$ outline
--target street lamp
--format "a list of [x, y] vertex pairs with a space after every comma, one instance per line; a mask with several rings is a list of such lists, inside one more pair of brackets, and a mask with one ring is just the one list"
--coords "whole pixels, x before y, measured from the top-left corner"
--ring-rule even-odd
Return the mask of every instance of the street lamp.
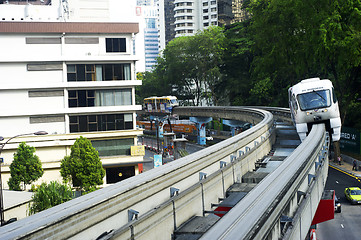
[[[0, 226], [3, 226], [5, 222], [4, 216], [4, 212], [3, 195], [2, 183], [1, 172], [1, 161], [0, 163]], [[0, 156], [4, 147], [10, 140], [20, 136], [33, 135], [47, 135], [48, 133], [44, 131], [38, 131], [33, 133], [21, 134], [17, 135], [10, 138], [4, 143], [0, 143]], [[0, 137], [0, 141], [3, 141], [4, 139], [1, 135]]]

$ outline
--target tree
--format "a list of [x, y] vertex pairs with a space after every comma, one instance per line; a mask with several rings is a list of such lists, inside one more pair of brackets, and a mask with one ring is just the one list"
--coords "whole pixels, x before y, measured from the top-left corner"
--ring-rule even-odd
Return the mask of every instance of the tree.
[[222, 56], [224, 52], [224, 44], [225, 38], [222, 27], [210, 27], [203, 31], [199, 31], [193, 36], [185, 36], [176, 38], [169, 42], [162, 54], [151, 76], [153, 81], [146, 80], [146, 84], [140, 88], [143, 89], [149, 87], [148, 82], [155, 83], [154, 86], [160, 86], [168, 91], [166, 95], [174, 93], [180, 100], [188, 100], [194, 105], [200, 105], [201, 101], [206, 101], [217, 106], [222, 99], [221, 92], [217, 88], [221, 82], [222, 76], [220, 69], [222, 65]]
[[251, 66], [253, 59], [253, 54], [252, 49], [254, 42], [249, 31], [249, 21], [245, 21], [243, 22], [235, 23], [227, 26], [225, 30], [226, 44], [225, 51], [223, 58], [224, 65], [222, 67], [222, 73], [225, 77], [222, 78], [222, 83], [219, 89], [224, 91], [228, 95], [230, 104], [233, 105], [253, 105], [258, 103], [251, 98], [250, 91], [252, 87], [251, 70]]
[[60, 172], [63, 179], [65, 183], [69, 181], [72, 183], [73, 187], [77, 187], [81, 190], [89, 191], [95, 189], [97, 185], [103, 184], [103, 178], [105, 175], [105, 170], [103, 169], [101, 161], [99, 157], [98, 151], [96, 151], [89, 140], [83, 137], [79, 137], [81, 138], [77, 138], [75, 142], [71, 148], [71, 152], [70, 156], [65, 156], [61, 163], [61, 168]]
[[23, 189], [26, 189], [26, 184], [30, 184], [38, 179], [43, 175], [43, 171], [41, 162], [39, 159], [39, 157], [34, 154], [35, 148], [27, 145], [25, 142], [22, 142], [17, 149], [16, 153], [14, 153], [14, 159], [10, 166], [10, 174], [11, 176], [8, 182], [10, 190], [22, 191], [21, 190], [20, 184], [23, 183]]
[[44, 210], [65, 202], [71, 200], [72, 198], [72, 192], [71, 188], [67, 185], [63, 185], [55, 181], [51, 181], [49, 184], [43, 183], [38, 187], [32, 197], [32, 201], [29, 205], [29, 215], [31, 215]]
[[[252, 14], [250, 29], [255, 44], [253, 48], [254, 59], [252, 63], [252, 74], [254, 94], [258, 94], [270, 84], [269, 94], [273, 98], [264, 100], [261, 104], [270, 104], [280, 106], [287, 105], [287, 88], [302, 79], [313, 77], [327, 78], [332, 81], [339, 96], [341, 112], [344, 120], [351, 107], [353, 114], [361, 112], [360, 105], [355, 102], [360, 97], [361, 85], [361, 77], [360, 73], [361, 67], [361, 23], [361, 11], [361, 1], [357, 0], [344, 1], [312, 0], [303, 1], [293, 0], [250, 0], [247, 9]], [[260, 81], [267, 84], [256, 84]]]

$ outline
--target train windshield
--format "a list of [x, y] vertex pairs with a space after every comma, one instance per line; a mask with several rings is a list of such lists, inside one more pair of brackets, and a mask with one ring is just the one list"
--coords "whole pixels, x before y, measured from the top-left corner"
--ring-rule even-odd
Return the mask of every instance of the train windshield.
[[170, 99], [171, 104], [174, 105], [178, 105], [178, 103], [177, 99]]
[[325, 90], [315, 91], [314, 89], [314, 91], [301, 94], [297, 95], [297, 97], [301, 110], [305, 111], [306, 110], [316, 109], [323, 108], [331, 106], [331, 97], [330, 92], [329, 90]]

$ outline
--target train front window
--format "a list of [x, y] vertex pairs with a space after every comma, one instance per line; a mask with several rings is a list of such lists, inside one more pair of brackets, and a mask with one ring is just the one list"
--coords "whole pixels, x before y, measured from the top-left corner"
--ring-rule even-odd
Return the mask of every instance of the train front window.
[[328, 90], [321, 90], [319, 91], [314, 91], [301, 94], [297, 95], [297, 97], [301, 110], [305, 111], [306, 110], [325, 108], [331, 106], [331, 98], [330, 91]]
[[176, 105], [178, 103], [176, 99], [171, 99], [170, 101], [172, 105]]

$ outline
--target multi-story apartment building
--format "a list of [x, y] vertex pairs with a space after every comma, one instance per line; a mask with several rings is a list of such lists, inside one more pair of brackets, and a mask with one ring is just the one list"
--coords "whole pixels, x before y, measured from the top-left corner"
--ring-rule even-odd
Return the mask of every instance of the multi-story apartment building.
[[0, 25], [0, 103], [0, 135], [6, 139], [19, 134], [35, 132], [40, 130], [50, 133], [45, 136], [27, 136], [15, 138], [7, 144], [1, 154], [4, 160], [2, 167], [2, 182], [6, 189], [9, 176], [9, 167], [19, 142], [25, 141], [30, 145], [36, 147], [36, 153], [42, 162], [45, 174], [39, 181], [61, 180], [59, 171], [61, 158], [70, 154], [70, 148], [77, 137], [83, 136], [91, 140], [93, 145], [99, 152], [103, 165], [106, 170], [105, 184], [113, 183], [136, 174], [141, 170], [142, 156], [131, 156], [131, 146], [137, 145], [137, 136], [143, 133], [136, 128], [136, 111], [141, 109], [141, 105], [135, 105], [135, 86], [140, 85], [141, 81], [135, 80], [135, 63], [137, 59], [133, 52], [134, 35], [139, 31], [138, 23], [74, 22], [24, 22], [2, 21]]
[[164, 49], [167, 43], [176, 37], [183, 36], [189, 36], [194, 34], [198, 31], [214, 25], [221, 26], [230, 24], [236, 22], [244, 21], [248, 15], [242, 8], [243, 0], [158, 0], [159, 23], [160, 35], [159, 33], [160, 41], [160, 49]]

